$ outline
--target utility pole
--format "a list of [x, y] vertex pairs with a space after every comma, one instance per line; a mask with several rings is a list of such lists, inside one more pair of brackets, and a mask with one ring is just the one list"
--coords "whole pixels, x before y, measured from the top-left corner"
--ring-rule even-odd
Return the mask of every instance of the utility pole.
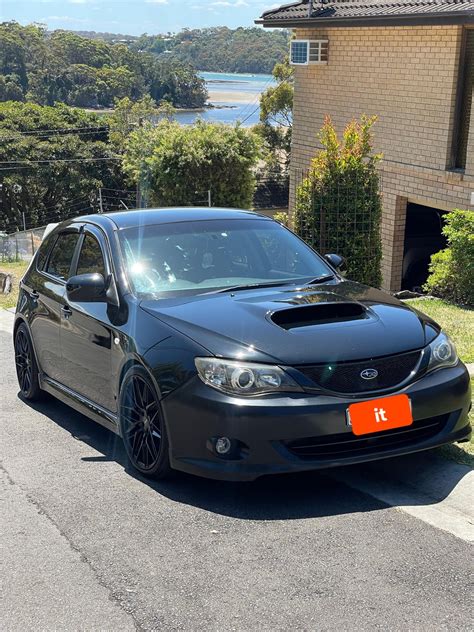
[[102, 214], [103, 212], [102, 192], [102, 188], [100, 187], [98, 191], [99, 191], [99, 213]]
[[137, 184], [136, 193], [136, 208], [139, 209], [141, 208], [141, 196], [140, 187], [140, 183], [138, 180]]
[[211, 207], [212, 207], [212, 196], [211, 189], [209, 189], [208, 192], [208, 206]]

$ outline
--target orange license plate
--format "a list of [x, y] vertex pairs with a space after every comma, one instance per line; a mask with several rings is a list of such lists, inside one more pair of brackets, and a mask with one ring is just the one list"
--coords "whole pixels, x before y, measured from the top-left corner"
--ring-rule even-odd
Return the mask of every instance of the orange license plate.
[[353, 404], [348, 407], [348, 419], [353, 431], [355, 435], [363, 435], [406, 426], [410, 426], [413, 422], [411, 404], [408, 396], [402, 394]]

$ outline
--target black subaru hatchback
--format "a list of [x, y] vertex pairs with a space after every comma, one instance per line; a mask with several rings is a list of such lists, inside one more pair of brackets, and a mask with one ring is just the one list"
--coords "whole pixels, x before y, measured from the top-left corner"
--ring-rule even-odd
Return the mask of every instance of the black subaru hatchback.
[[65, 222], [47, 236], [22, 280], [14, 328], [16, 366], [22, 397], [32, 400], [47, 392], [122, 436], [132, 466], [145, 475], [162, 478], [175, 469], [218, 479], [251, 480], [265, 474], [309, 470], [378, 459], [426, 449], [470, 437], [468, 414], [471, 400], [469, 376], [451, 341], [435, 322], [383, 292], [345, 279], [338, 271], [342, 259], [335, 255], [319, 256], [289, 230], [267, 218], [251, 212], [220, 209], [163, 209], [88, 216]]

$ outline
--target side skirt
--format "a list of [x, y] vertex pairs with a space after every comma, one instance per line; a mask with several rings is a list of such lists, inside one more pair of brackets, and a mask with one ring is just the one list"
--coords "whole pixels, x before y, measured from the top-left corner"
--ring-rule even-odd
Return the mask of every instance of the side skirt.
[[43, 374], [40, 377], [41, 388], [75, 410], [83, 414], [116, 434], [120, 435], [120, 433], [117, 415], [93, 402], [57, 381]]

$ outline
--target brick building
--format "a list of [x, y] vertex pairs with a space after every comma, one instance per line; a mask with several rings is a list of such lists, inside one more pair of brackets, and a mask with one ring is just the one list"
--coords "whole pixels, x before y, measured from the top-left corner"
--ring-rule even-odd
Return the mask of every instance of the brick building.
[[[430, 213], [458, 208], [474, 209], [474, 116], [471, 112], [474, 58], [474, 2], [460, 0], [313, 0], [311, 4], [306, 0], [265, 12], [258, 22], [267, 27], [293, 28], [296, 40], [292, 45], [291, 56], [295, 69], [295, 90], [290, 209], [293, 202], [298, 175], [307, 168], [318, 147], [316, 135], [326, 114], [330, 114], [340, 131], [350, 119], [365, 114], [379, 116], [375, 128], [376, 150], [383, 153], [384, 158], [380, 165], [383, 196], [383, 214], [382, 227], [384, 288], [397, 291], [401, 285], [412, 231], [420, 237], [428, 228]], [[426, 235], [425, 245], [432, 239]]]

